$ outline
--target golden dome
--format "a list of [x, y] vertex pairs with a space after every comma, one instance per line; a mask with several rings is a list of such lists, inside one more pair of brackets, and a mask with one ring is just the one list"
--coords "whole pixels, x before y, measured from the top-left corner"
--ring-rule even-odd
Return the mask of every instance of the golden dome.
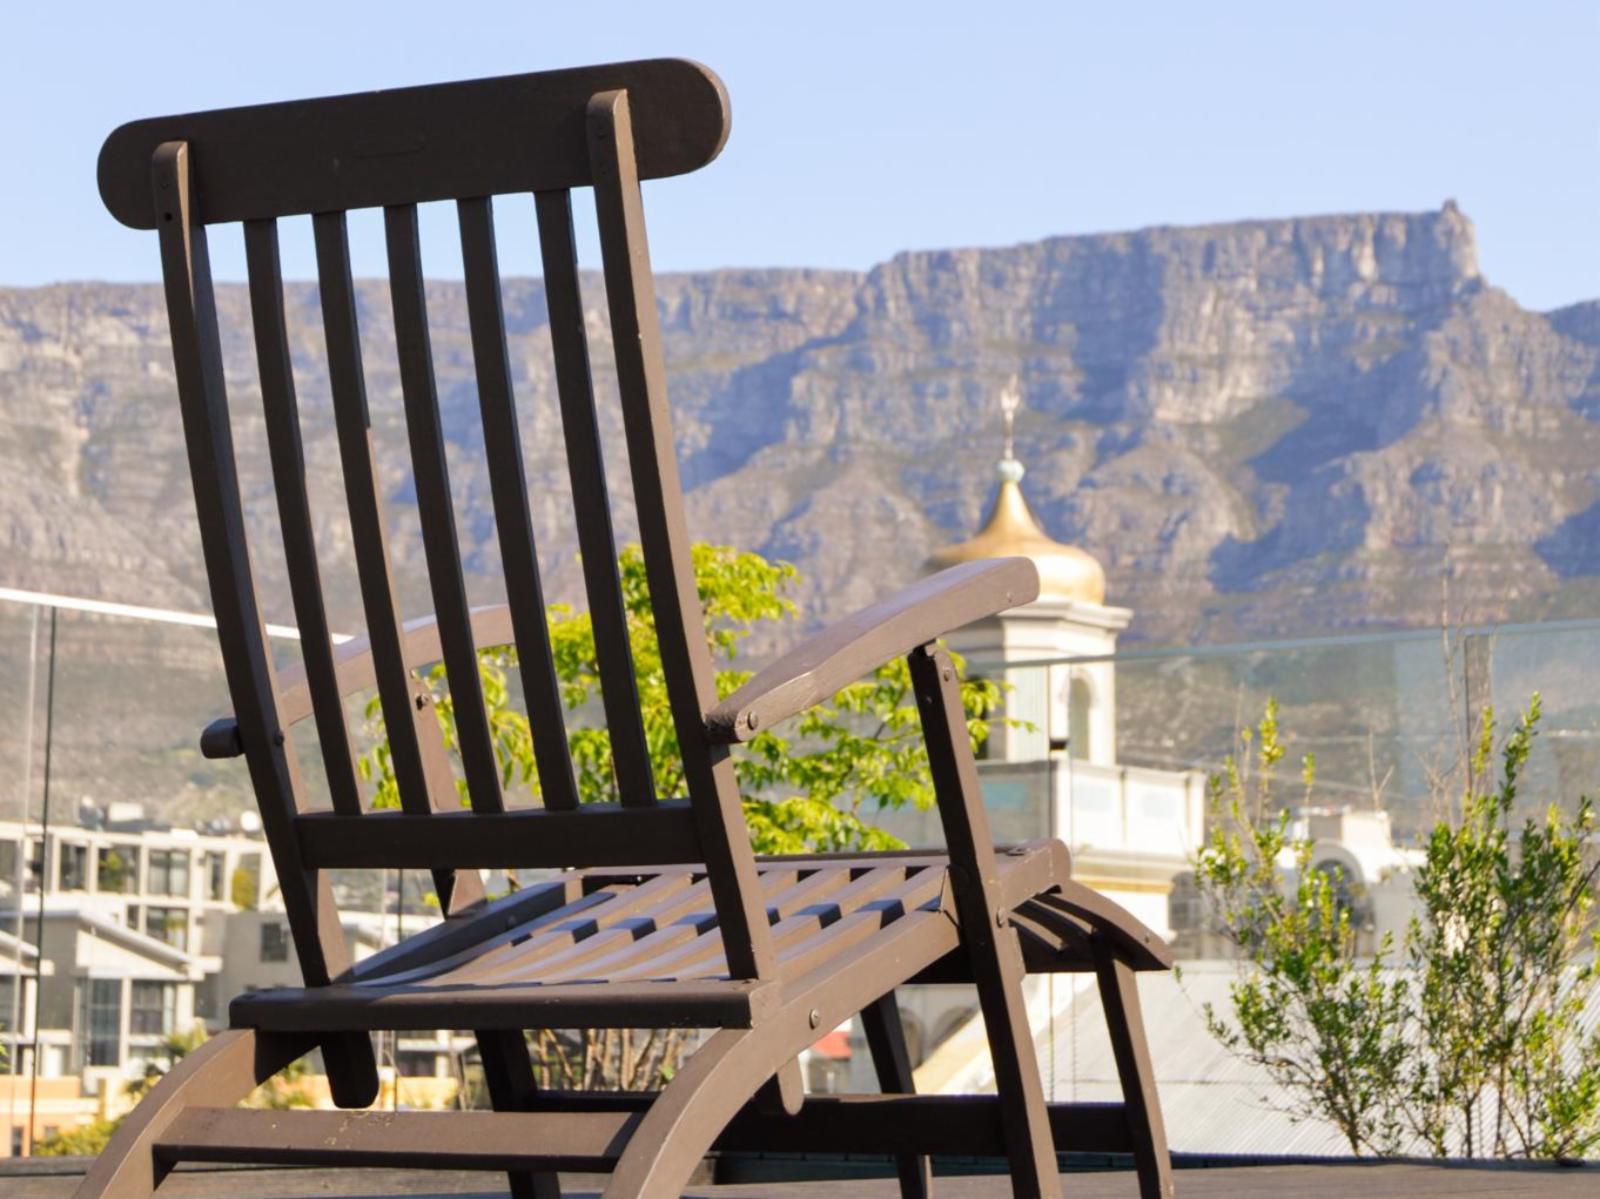
[[1022, 465], [1009, 456], [1000, 463], [1000, 482], [991, 511], [983, 529], [969, 540], [941, 548], [928, 559], [927, 567], [933, 571], [973, 560], [1019, 556], [1031, 559], [1038, 569], [1041, 584], [1039, 601], [1074, 601], [1103, 605], [1105, 598], [1105, 576], [1103, 568], [1087, 551], [1052, 540], [1042, 529], [1028, 505], [1020, 487]]

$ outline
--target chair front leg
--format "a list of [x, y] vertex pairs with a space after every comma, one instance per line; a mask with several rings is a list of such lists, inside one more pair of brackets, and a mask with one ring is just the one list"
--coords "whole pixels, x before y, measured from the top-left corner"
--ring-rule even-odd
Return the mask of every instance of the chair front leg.
[[[475, 1034], [479, 1047], [485, 1081], [492, 1107], [497, 1111], [526, 1111], [538, 1091], [524, 1035], [521, 1030], [478, 1030]], [[560, 1199], [559, 1179], [554, 1171], [516, 1171], [507, 1175], [511, 1199]]]
[[923, 646], [909, 656], [912, 680], [926, 739], [930, 768], [951, 863], [950, 875], [964, 947], [969, 957], [988, 1037], [1002, 1111], [1014, 1195], [1028, 1199], [1056, 1199], [1060, 1192], [1055, 1150], [1022, 989], [1025, 970], [1017, 934], [999, 899], [998, 873], [955, 668], [947, 652], [936, 646]]
[[1124, 1099], [1127, 1124], [1139, 1180], [1141, 1199], [1171, 1199], [1173, 1192], [1171, 1165], [1151, 1060], [1142, 1019], [1135, 972], [1104, 933], [1096, 933], [1092, 942], [1098, 986]]
[[[911, 1094], [916, 1089], [895, 993], [891, 991], [861, 1011], [860, 1016], [880, 1088], [886, 1093]], [[929, 1199], [932, 1193], [932, 1172], [930, 1159], [926, 1156], [902, 1153], [895, 1155], [902, 1199]]]

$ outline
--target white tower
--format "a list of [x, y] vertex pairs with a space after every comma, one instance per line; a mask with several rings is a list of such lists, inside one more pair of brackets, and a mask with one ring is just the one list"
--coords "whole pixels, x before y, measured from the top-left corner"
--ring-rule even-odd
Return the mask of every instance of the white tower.
[[1021, 398], [1014, 379], [1000, 398], [1005, 433], [995, 498], [985, 526], [974, 538], [936, 550], [926, 565], [932, 571], [972, 560], [1017, 556], [1031, 558], [1041, 575], [1040, 597], [1033, 603], [965, 627], [946, 639], [953, 650], [966, 658], [968, 673], [1006, 683], [1005, 715], [1032, 724], [1033, 729], [995, 727], [987, 753], [990, 760], [1035, 761], [1064, 750], [1073, 759], [1109, 766], [1117, 762], [1115, 672], [1109, 661], [1030, 669], [1025, 664], [1114, 654], [1118, 633], [1128, 625], [1132, 611], [1105, 605], [1105, 576], [1102, 566], [1084, 550], [1052, 540], [1033, 516], [1020, 486], [1026, 470], [1014, 455], [1013, 426]]

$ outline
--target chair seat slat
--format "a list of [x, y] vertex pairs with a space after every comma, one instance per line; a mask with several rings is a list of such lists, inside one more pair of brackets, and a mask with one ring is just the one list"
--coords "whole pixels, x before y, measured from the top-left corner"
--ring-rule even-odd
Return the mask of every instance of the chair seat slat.
[[[461, 972], [463, 977], [492, 984], [537, 981], [548, 984], [557, 982], [611, 950], [621, 941], [635, 940], [640, 930], [671, 923], [695, 905], [709, 906], [710, 891], [702, 881], [691, 885], [688, 876], [663, 876], [626, 892], [600, 912], [591, 933], [575, 937], [567, 944], [553, 944], [509, 955], [485, 973], [477, 973], [477, 964]], [[676, 879], [679, 885], [650, 892], [663, 879]], [[636, 895], [635, 903], [626, 903]]]
[[[863, 905], [904, 884], [907, 872], [903, 868], [895, 867], [884, 870], [873, 870], [822, 898], [816, 898], [771, 927], [769, 936], [775, 952], [794, 941], [844, 919]], [[629, 979], [698, 975], [712, 968], [712, 963], [721, 959], [725, 948], [719, 943], [687, 945], [676, 952], [616, 973], [614, 978]], [[848, 879], [849, 867], [839, 867], [838, 872]]]
[[[657, 962], [659, 973], [666, 973], [672, 960], [682, 960], [691, 950], [691, 944], [717, 927], [717, 913], [711, 903], [707, 884], [701, 909], [655, 930], [603, 956], [588, 960], [581, 970], [572, 970], [553, 977], [548, 981], [580, 981], [584, 978], [615, 978], [646, 962]], [[762, 893], [768, 897], [768, 906], [779, 901], [778, 896], [793, 892], [797, 871], [771, 870], [762, 872]], [[848, 871], [825, 871], [839, 880], [848, 879]]]
[[520, 984], [497, 987], [409, 986], [386, 991], [335, 984], [318, 989], [250, 992], [232, 1001], [230, 1019], [234, 1025], [268, 1030], [301, 1030], [310, 1024], [325, 1032], [365, 1031], [381, 1028], [400, 1030], [436, 1030], [467, 1022], [475, 1029], [559, 1027], [748, 1027], [777, 1006], [776, 986], [722, 978], [704, 978], [675, 983], [650, 982], [556, 985]]

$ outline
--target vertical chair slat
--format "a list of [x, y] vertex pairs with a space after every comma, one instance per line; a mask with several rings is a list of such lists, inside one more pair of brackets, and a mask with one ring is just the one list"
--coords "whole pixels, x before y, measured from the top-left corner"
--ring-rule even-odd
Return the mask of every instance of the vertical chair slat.
[[322, 588], [309, 501], [297, 403], [286, 329], [276, 220], [245, 222], [244, 233], [252, 315], [265, 421], [288, 574], [318, 736], [334, 810], [347, 816], [362, 811], [361, 787], [342, 706]]
[[[371, 434], [344, 212], [315, 214], [313, 225], [335, 421], [352, 530], [352, 540], [390, 752], [402, 807], [413, 814], [426, 814], [454, 796], [454, 782], [432, 711], [426, 703], [424, 689], [414, 684], [406, 667]], [[446, 912], [482, 896], [481, 879], [473, 872], [435, 872], [434, 883]]]
[[[425, 555], [470, 801], [474, 812], [504, 811], [492, 735], [483, 696], [450, 489], [445, 444], [432, 362], [416, 205], [387, 206], [385, 218], [390, 284], [401, 379]], [[534, 1089], [534, 1078], [521, 1032], [479, 1030], [476, 1035], [493, 1106], [498, 1110], [515, 1110], [527, 1102]], [[508, 1177], [512, 1199], [557, 1199], [559, 1191], [555, 1174], [512, 1171]]]
[[397, 350], [424, 550], [454, 711], [457, 737], [472, 808], [477, 811], [502, 811], [504, 806], [470, 623], [469, 606], [461, 563], [431, 351], [416, 205], [388, 206], [384, 215]]
[[[599, 231], [629, 458], [652, 603], [671, 709], [722, 927], [729, 968], [735, 977], [759, 977], [772, 970], [772, 949], [737, 784], [726, 749], [709, 744], [704, 715], [716, 701], [715, 683], [698, 593], [667, 404], [665, 374], [626, 92], [614, 91], [598, 94], [590, 101], [587, 122]], [[785, 1070], [786, 1102], [797, 1088], [797, 1074]]]
[[520, 674], [533, 728], [533, 748], [544, 806], [569, 811], [578, 805], [577, 789], [566, 741], [563, 705], [555, 670], [532, 522], [505, 332], [491, 200], [485, 197], [457, 202], [470, 329], [493, 504], [512, 623], [517, 639]]
[[[205, 227], [194, 209], [187, 142], [162, 142], [150, 163], [152, 190], [159, 221], [162, 268], [185, 437], [219, 641], [249, 771], [270, 845], [302, 975], [308, 986], [324, 985], [350, 967], [349, 953], [328, 877], [304, 865], [293, 825], [303, 794], [297, 759], [280, 723], [274, 674], [250, 565], [227, 403]], [[378, 1076], [370, 1038], [360, 1034], [324, 1038], [322, 1048], [334, 1100], [345, 1107], [365, 1106], [377, 1096]]]
[[654, 803], [655, 794], [639, 703], [622, 596], [590, 366], [569, 191], [536, 193], [536, 206], [553, 353], [585, 583], [594, 630], [603, 703], [621, 802], [629, 807]]
[[303, 795], [297, 760], [278, 720], [276, 688], [249, 557], [225, 389], [205, 229], [192, 209], [187, 143], [167, 142], [157, 150], [152, 166], [152, 181], [160, 223], [161, 256], [180, 402], [205, 558], [222, 655], [248, 765], [280, 877], [280, 886], [304, 977], [310, 986], [324, 983], [349, 967], [348, 949], [325, 876], [303, 866], [293, 823]]

